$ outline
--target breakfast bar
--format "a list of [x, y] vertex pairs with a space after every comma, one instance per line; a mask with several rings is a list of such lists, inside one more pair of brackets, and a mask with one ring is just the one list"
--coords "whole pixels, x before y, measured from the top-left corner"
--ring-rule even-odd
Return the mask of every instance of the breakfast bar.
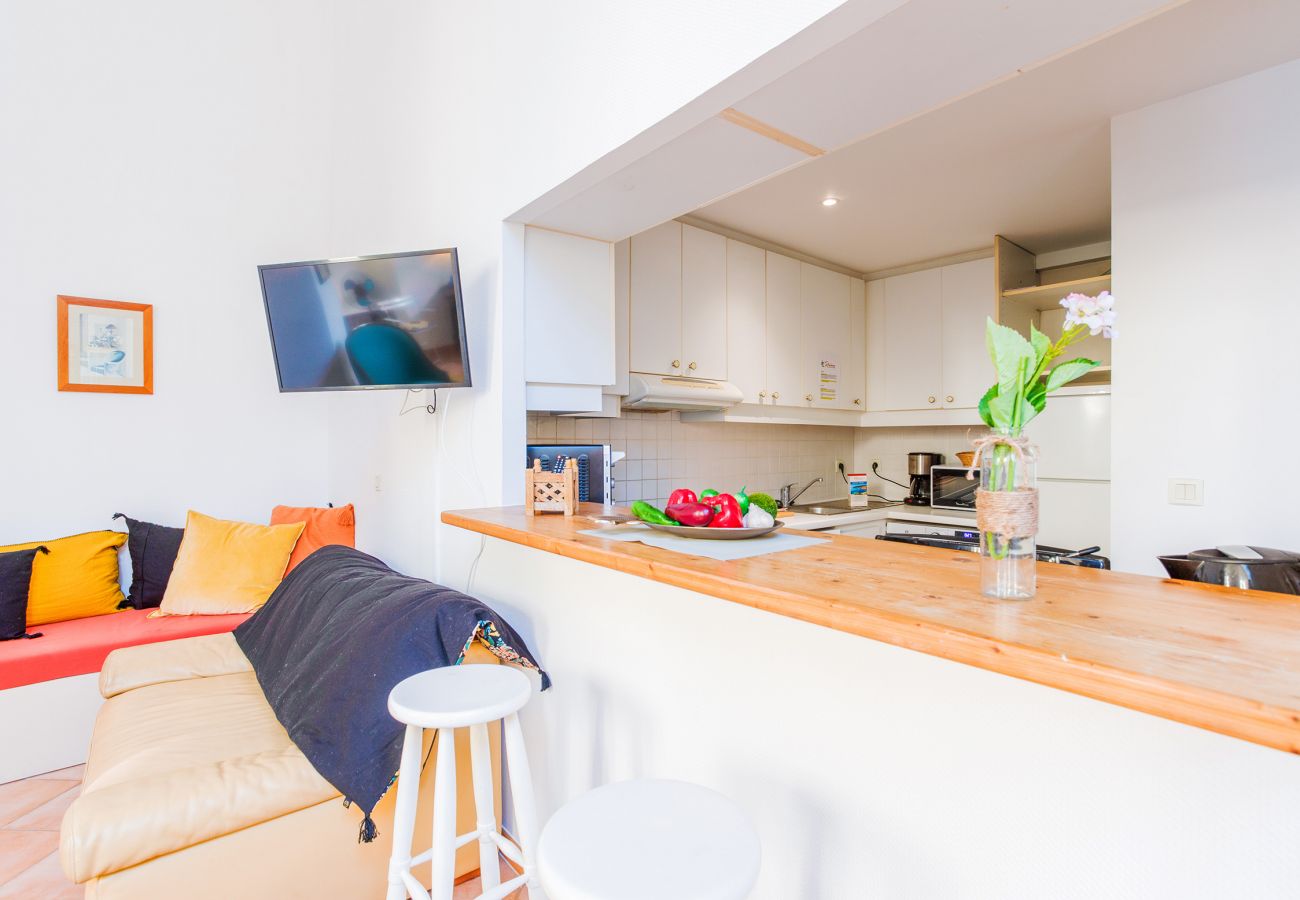
[[598, 782], [643, 776], [682, 778], [712, 786], [742, 801], [764, 835], [764, 872], [757, 897], [798, 897], [813, 878], [827, 897], [901, 893], [924, 881], [923, 894], [939, 896], [1207, 896], [1246, 893], [1300, 877], [1300, 858], [1289, 848], [1300, 835], [1300, 607], [1297, 598], [1074, 567], [1039, 565], [1038, 596], [1025, 602], [991, 600], [978, 593], [977, 558], [971, 554], [836, 535], [800, 549], [724, 561], [593, 535], [601, 507], [584, 505], [575, 516], [527, 516], [521, 507], [444, 512], [443, 523], [485, 536], [473, 591], [520, 625], [527, 638], [547, 646], [557, 689], [537, 699], [526, 726], [545, 810]]

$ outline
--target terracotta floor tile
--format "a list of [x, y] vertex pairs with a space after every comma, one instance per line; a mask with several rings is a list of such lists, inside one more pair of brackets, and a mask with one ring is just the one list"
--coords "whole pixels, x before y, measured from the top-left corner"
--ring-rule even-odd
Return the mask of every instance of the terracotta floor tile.
[[84, 774], [85, 764], [78, 765], [39, 775], [33, 776], [34, 778], [44, 780], [50, 779], [59, 780], [72, 780], [80, 782], [84, 779]]
[[27, 779], [0, 785], [0, 825], [4, 825], [24, 815], [57, 796], [79, 785], [79, 781]]
[[69, 881], [63, 873], [57, 852], [49, 855], [11, 880], [0, 886], [0, 900], [80, 900], [84, 897], [85, 889]]
[[75, 798], [80, 794], [81, 787], [79, 784], [4, 826], [7, 829], [50, 831], [58, 832], [64, 814]]
[[55, 833], [49, 832], [0, 830], [0, 885], [5, 885], [11, 880], [57, 850], [59, 836]]

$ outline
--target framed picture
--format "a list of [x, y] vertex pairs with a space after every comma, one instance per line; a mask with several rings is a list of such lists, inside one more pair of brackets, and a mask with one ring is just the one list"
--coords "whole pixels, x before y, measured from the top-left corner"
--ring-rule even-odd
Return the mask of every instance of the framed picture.
[[147, 394], [153, 394], [152, 305], [92, 299], [59, 295], [58, 300], [58, 391], [72, 391]]

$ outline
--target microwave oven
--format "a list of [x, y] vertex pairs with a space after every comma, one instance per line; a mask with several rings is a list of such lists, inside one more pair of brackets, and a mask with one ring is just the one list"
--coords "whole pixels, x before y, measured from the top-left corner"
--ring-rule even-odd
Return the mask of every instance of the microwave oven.
[[609, 444], [528, 444], [527, 449], [526, 466], [531, 467], [534, 460], [540, 460], [545, 471], [552, 472], [562, 471], [568, 457], [575, 459], [577, 464], [579, 501], [609, 504], [613, 502], [614, 483], [613, 464], [624, 457], [622, 452], [612, 451]]
[[980, 484], [978, 473], [974, 479], [967, 479], [968, 468], [964, 466], [947, 466], [937, 465], [930, 468], [930, 502], [932, 507], [958, 510], [973, 511], [975, 507], [976, 491]]

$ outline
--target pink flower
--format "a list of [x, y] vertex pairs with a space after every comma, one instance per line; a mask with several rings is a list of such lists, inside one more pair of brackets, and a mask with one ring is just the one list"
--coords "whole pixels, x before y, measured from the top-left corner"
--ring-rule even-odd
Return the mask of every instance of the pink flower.
[[1064, 325], [1066, 329], [1078, 326], [1087, 326], [1092, 336], [1100, 334], [1109, 339], [1114, 336], [1116, 316], [1114, 309], [1114, 300], [1109, 291], [1104, 291], [1094, 298], [1080, 293], [1072, 293], [1060, 301], [1060, 305], [1067, 310]]

